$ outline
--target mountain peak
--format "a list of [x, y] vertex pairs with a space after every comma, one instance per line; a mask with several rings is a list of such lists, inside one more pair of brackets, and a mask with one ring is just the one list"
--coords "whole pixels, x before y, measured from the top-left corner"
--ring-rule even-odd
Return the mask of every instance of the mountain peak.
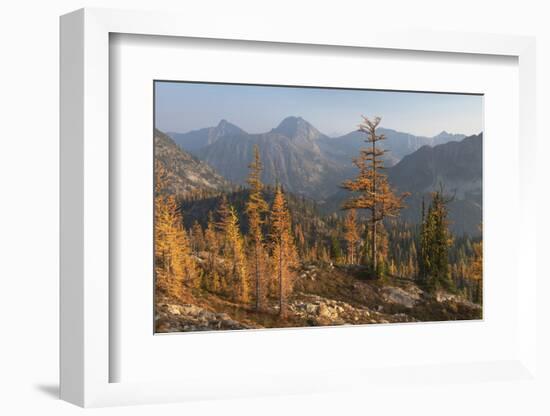
[[433, 137], [434, 139], [449, 138], [455, 138], [460, 140], [461, 139], [466, 137], [466, 135], [458, 133], [452, 133], [445, 130], [442, 130], [440, 133]]
[[322, 135], [315, 127], [301, 117], [297, 116], [290, 116], [283, 119], [277, 127], [272, 130], [272, 131], [283, 135], [293, 140], [306, 141], [314, 140], [318, 138]]
[[453, 141], [459, 141], [465, 138], [466, 137], [464, 134], [450, 133], [448, 131], [444, 130], [437, 135], [432, 138], [433, 143], [431, 145], [435, 145], [447, 143]]
[[288, 116], [283, 119], [275, 129], [276, 130], [282, 129], [295, 128], [294, 129], [301, 125], [306, 125], [310, 124], [306, 122], [302, 117], [296, 116]]
[[215, 133], [215, 137], [218, 138], [224, 136], [229, 136], [238, 135], [247, 133], [239, 127], [231, 123], [225, 119], [222, 119], [214, 129]]
[[242, 129], [231, 123], [225, 119], [221, 119], [217, 126], [215, 127], [220, 128], [228, 128], [242, 130]]
[[286, 122], [292, 122], [296, 123], [302, 121], [306, 122], [305, 121], [301, 116], [286, 116], [281, 122], [281, 123]]

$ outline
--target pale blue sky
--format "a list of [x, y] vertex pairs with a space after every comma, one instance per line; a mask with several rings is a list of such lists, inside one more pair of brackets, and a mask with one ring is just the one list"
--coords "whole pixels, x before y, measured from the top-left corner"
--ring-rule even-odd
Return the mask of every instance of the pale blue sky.
[[356, 129], [357, 125], [361, 120], [361, 115], [382, 117], [381, 126], [417, 135], [433, 136], [444, 130], [451, 133], [476, 134], [483, 130], [483, 97], [479, 95], [469, 95], [333, 89], [190, 83], [174, 82], [155, 82], [155, 124], [160, 130], [170, 132], [183, 132], [217, 125], [221, 119], [225, 119], [250, 133], [266, 132], [277, 126], [282, 119], [288, 116], [299, 116], [308, 121], [323, 133], [332, 136], [345, 134]]

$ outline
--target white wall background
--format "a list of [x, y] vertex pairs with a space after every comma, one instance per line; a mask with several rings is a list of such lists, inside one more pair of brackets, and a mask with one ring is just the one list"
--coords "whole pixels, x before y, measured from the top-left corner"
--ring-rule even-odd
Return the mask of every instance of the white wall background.
[[[230, 1], [106, 0], [71, 1], [67, 0], [12, 0], [3, 2], [0, 8], [0, 138], [0, 180], [2, 195], [0, 206], [0, 331], [0, 413], [7, 415], [30, 414], [49, 414], [64, 415], [80, 413], [81, 409], [57, 400], [58, 366], [58, 63], [58, 16], [81, 7], [104, 7], [177, 10], [196, 16], [207, 24], [211, 15], [225, 16], [229, 19], [238, 14], [254, 19], [273, 19], [281, 22], [281, 31], [287, 25], [302, 25], [305, 31], [311, 25], [322, 25], [329, 31], [338, 29], [340, 25], [366, 25], [370, 19], [380, 19], [391, 26], [441, 30], [537, 35], [538, 75], [539, 189], [548, 193], [550, 177], [547, 160], [550, 154], [546, 124], [550, 111], [550, 13], [544, 9], [548, 2], [535, 0], [507, 1], [456, 0], [451, 2], [421, 0], [383, 1], [257, 1], [235, 0]], [[368, 391], [361, 397], [341, 393], [326, 395], [209, 402], [93, 410], [100, 415], [137, 415], [150, 413], [203, 415], [246, 414], [276, 415], [286, 414], [432, 414], [462, 415], [469, 414], [549, 414], [550, 404], [544, 400], [544, 391], [533, 391], [529, 385], [515, 386], [500, 383], [481, 389], [465, 384], [450, 386], [436, 385], [396, 392], [397, 388], [388, 388], [387, 394], [371, 398]], [[548, 235], [548, 195], [541, 195], [539, 207], [539, 274], [550, 278], [550, 274], [541, 269], [548, 245], [541, 236]], [[544, 353], [539, 358], [548, 375], [549, 329], [539, 331]], [[550, 285], [544, 278], [538, 288], [541, 301], [547, 298]], [[547, 324], [550, 308], [539, 301], [541, 314]]]

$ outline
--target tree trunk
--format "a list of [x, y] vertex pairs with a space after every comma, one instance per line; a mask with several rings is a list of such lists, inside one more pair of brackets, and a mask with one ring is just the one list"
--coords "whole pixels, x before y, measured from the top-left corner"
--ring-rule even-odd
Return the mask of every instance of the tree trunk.
[[284, 313], [283, 286], [283, 276], [282, 267], [283, 261], [282, 256], [283, 258], [282, 242], [280, 242], [279, 245], [279, 304], [280, 310], [279, 312], [281, 317], [284, 317]]
[[255, 251], [255, 268], [256, 288], [256, 310], [259, 311], [261, 306], [260, 301], [260, 282], [259, 269], [258, 248], [258, 244], [256, 244]]
[[[372, 223], [372, 251], [371, 253], [372, 257], [372, 261], [373, 273], [374, 277], [377, 277], [377, 253], [376, 236], [377, 228], [376, 223], [373, 217]], [[374, 209], [373, 211], [373, 216], [374, 218]]]
[[372, 138], [373, 166], [372, 165], [373, 173], [373, 200], [374, 202], [372, 208], [372, 261], [373, 273], [374, 277], [377, 277], [377, 258], [376, 235], [376, 181], [376, 156], [375, 137]]

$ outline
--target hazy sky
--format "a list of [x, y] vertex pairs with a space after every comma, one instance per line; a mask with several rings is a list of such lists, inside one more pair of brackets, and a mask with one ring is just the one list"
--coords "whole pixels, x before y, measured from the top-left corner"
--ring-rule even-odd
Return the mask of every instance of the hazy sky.
[[356, 129], [357, 125], [361, 120], [361, 115], [382, 117], [381, 126], [417, 135], [433, 136], [444, 130], [451, 133], [476, 134], [483, 130], [483, 97], [478, 95], [467, 95], [332, 89], [235, 85], [170, 82], [155, 82], [155, 126], [164, 132], [183, 132], [217, 125], [221, 119], [225, 119], [250, 133], [266, 132], [277, 126], [286, 116], [301, 116], [325, 134], [332, 136], [345, 134]]

